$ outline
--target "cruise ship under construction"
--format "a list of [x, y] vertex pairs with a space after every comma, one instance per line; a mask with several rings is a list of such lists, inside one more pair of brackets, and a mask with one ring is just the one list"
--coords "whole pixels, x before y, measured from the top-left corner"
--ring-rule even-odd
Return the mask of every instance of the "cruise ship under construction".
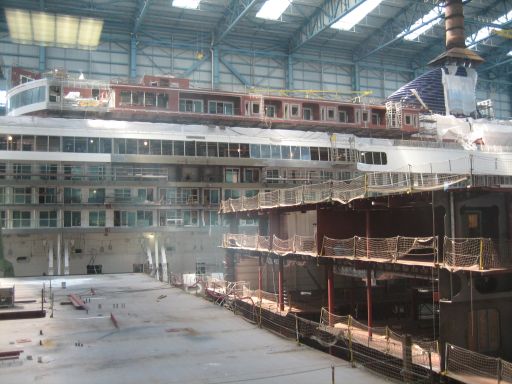
[[[84, 79], [62, 70], [39, 71], [12, 66], [5, 116], [0, 117], [0, 194], [3, 255], [0, 259], [0, 319], [53, 316], [56, 303], [47, 282], [61, 282], [73, 307], [91, 310], [106, 293], [87, 288], [73, 291], [73, 275], [148, 274], [145, 285], [156, 281], [199, 295], [263, 328], [341, 359], [348, 366], [362, 366], [394, 381], [414, 382], [512, 383], [512, 331], [507, 325], [512, 317], [512, 164], [511, 121], [494, 119], [491, 102], [477, 102], [475, 90], [481, 57], [465, 47], [462, 0], [445, 1], [446, 51], [431, 62], [432, 68], [391, 94], [384, 103], [370, 103], [362, 91], [349, 99], [336, 95], [321, 97], [285, 91], [231, 92], [193, 87], [187, 78], [146, 74], [136, 82]], [[15, 310], [15, 288], [29, 281], [17, 278], [42, 276], [41, 310]], [[112, 310], [97, 304], [120, 333], [124, 303], [111, 299]], [[20, 359], [21, 348], [0, 344], [0, 364]], [[167, 334], [184, 333], [193, 338], [192, 328], [166, 328]], [[165, 291], [156, 300], [165, 300]]]

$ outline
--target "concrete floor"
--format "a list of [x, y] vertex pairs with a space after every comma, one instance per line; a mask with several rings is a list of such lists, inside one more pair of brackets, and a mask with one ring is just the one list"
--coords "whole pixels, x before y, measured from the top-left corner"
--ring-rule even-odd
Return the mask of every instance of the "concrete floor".
[[[254, 383], [331, 383], [331, 365], [335, 366], [335, 383], [381, 383], [386, 380], [359, 368], [350, 368], [346, 362], [260, 329], [227, 310], [207, 301], [161, 283], [143, 274], [124, 274], [120, 275], [80, 276], [53, 279], [52, 284], [54, 295], [54, 317], [50, 318], [50, 302], [44, 305], [49, 311], [46, 318], [0, 321], [0, 351], [24, 349], [18, 362], [0, 362], [0, 375], [2, 384], [28, 382], [57, 384], [64, 383], [208, 383], [212, 384], [249, 382]], [[29, 309], [40, 308], [41, 289], [44, 281], [48, 285], [48, 278], [17, 278], [13, 279], [0, 279], [0, 287], [16, 284], [17, 300], [36, 298], [38, 303], [19, 305]], [[61, 305], [70, 293], [76, 293], [90, 299], [88, 311], [75, 309], [72, 305]], [[112, 312], [120, 328], [116, 329], [110, 317]], [[62, 289], [62, 281], [66, 281], [66, 288]], [[96, 295], [89, 295], [92, 287]]]

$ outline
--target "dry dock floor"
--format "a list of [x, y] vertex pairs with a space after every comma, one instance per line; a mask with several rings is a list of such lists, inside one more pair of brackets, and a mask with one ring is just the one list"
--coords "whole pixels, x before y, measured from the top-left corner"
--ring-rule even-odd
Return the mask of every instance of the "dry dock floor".
[[[198, 384], [245, 383], [331, 383], [331, 366], [335, 365], [335, 382], [378, 384], [386, 380], [359, 368], [350, 368], [347, 362], [265, 331], [235, 315], [231, 312], [210, 302], [159, 282], [143, 274], [53, 277], [52, 282], [54, 297], [53, 319], [49, 301], [44, 304], [48, 312], [46, 318], [0, 321], [0, 352], [23, 349], [19, 360], [0, 361], [0, 380], [1, 384], [22, 383], [49, 383], [53, 384], [76, 383], [181, 383]], [[0, 287], [16, 285], [16, 300], [37, 299], [35, 304], [18, 304], [32, 310], [40, 307], [43, 281], [48, 289], [49, 277], [31, 278], [0, 279]], [[69, 301], [67, 294], [80, 294], [89, 310], [79, 310], [70, 305], [60, 304]], [[67, 288], [61, 288], [64, 280]]]

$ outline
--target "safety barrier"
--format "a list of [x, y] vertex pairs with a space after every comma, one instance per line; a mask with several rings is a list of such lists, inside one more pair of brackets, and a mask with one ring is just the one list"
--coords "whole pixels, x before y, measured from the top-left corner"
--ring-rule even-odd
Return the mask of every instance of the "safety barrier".
[[311, 236], [302, 236], [296, 235], [289, 239], [281, 239], [274, 235], [271, 242], [268, 236], [233, 234], [228, 233], [223, 235], [222, 247], [227, 248], [236, 248], [269, 252], [282, 256], [289, 254], [302, 254], [314, 257], [345, 258], [395, 262], [406, 259], [413, 262], [429, 262], [435, 264], [441, 264], [447, 268], [468, 268], [482, 270], [509, 267], [508, 255], [512, 254], [512, 243], [484, 238], [473, 238], [455, 239], [444, 237], [443, 253], [439, 254], [438, 237], [409, 237], [401, 236], [385, 238], [369, 238], [356, 236], [345, 239], [335, 239], [324, 236], [321, 249], [318, 254], [315, 238]]
[[403, 192], [413, 193], [445, 189], [450, 186], [460, 183], [468, 179], [468, 175], [456, 175], [432, 173], [382, 172], [373, 172], [347, 180], [333, 180], [321, 183], [305, 185], [291, 188], [276, 189], [268, 192], [260, 192], [255, 196], [223, 200], [220, 205], [220, 213], [226, 213], [283, 207], [298, 206], [306, 204], [315, 204], [330, 201], [336, 201], [343, 204], [369, 196], [380, 196]]

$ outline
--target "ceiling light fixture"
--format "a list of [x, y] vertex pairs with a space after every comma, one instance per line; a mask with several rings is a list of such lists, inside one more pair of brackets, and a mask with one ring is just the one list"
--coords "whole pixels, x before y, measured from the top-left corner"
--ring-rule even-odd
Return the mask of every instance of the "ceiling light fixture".
[[294, 0], [267, 0], [260, 9], [256, 15], [256, 17], [265, 19], [270, 20], [276, 20], [280, 18], [284, 12]]
[[347, 31], [351, 29], [378, 6], [383, 0], [365, 0], [364, 2], [360, 2], [356, 5], [350, 10], [339, 20], [330, 27], [332, 28]]
[[173, 0], [172, 2], [172, 6], [175, 7], [187, 9], [198, 9], [201, 0]]

